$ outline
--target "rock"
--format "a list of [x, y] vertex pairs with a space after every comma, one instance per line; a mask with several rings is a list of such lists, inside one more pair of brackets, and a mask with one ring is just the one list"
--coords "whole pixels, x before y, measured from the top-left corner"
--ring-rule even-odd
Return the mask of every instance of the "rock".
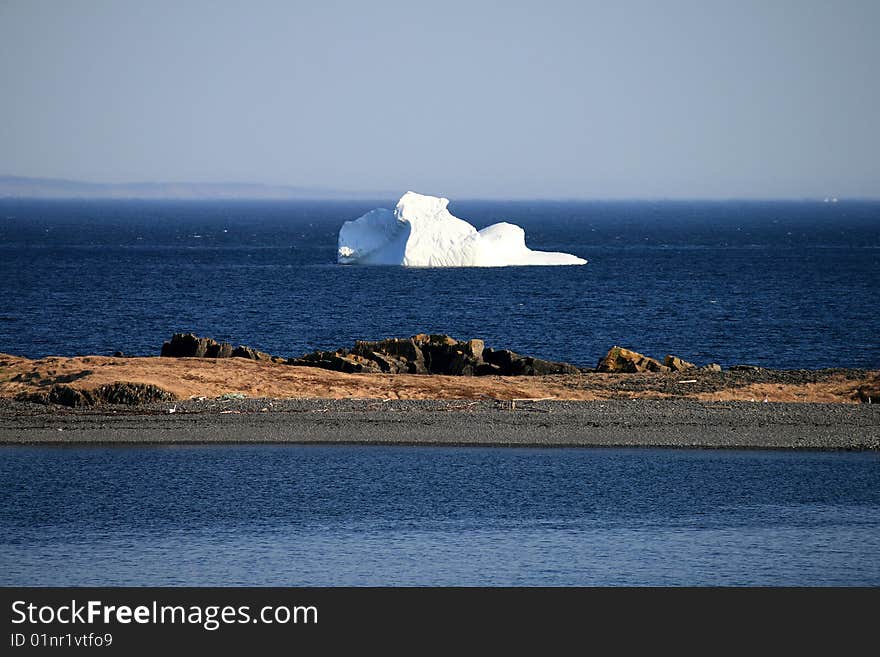
[[240, 345], [233, 350], [230, 346], [230, 350], [229, 357], [235, 357], [244, 358], [257, 361], [273, 361], [273, 356], [244, 345]]
[[521, 359], [518, 369], [521, 370], [519, 375], [533, 375], [537, 376], [563, 374], [573, 375], [582, 373], [577, 367], [568, 363], [549, 361], [537, 358], [530, 357], [526, 357]]
[[408, 371], [407, 370], [407, 362], [401, 359], [392, 357], [392, 356], [373, 351], [374, 352], [369, 352], [368, 358], [378, 364], [382, 372], [394, 374]]
[[91, 395], [95, 403], [102, 403], [136, 405], [149, 403], [176, 400], [176, 395], [153, 384], [122, 382], [115, 382], [98, 387], [91, 391]]
[[477, 376], [502, 375], [502, 371], [500, 367], [494, 364], [483, 362], [476, 367], [474, 373]]
[[699, 368], [699, 370], [704, 372], [711, 373], [722, 373], [722, 368], [720, 364], [714, 363], [710, 363]]
[[45, 398], [45, 402], [55, 404], [71, 407], [77, 407], [90, 406], [94, 404], [94, 400], [89, 392], [71, 387], [63, 384], [56, 384], [50, 389]]
[[482, 362], [483, 343], [479, 340], [461, 342], [446, 335], [419, 334], [410, 338], [399, 339], [394, 338], [377, 341], [357, 341], [352, 352], [377, 364], [383, 372], [393, 373], [464, 375], [473, 375], [477, 366]]
[[441, 345], [454, 346], [459, 343], [457, 340], [447, 335], [439, 334], [418, 334], [411, 339], [416, 343], [423, 345]]
[[121, 351], [117, 351], [113, 353], [113, 357], [120, 358], [124, 358], [125, 356], [125, 354]]
[[502, 375], [510, 375], [513, 370], [513, 362], [521, 357], [514, 352], [502, 349], [498, 350], [491, 348], [485, 348], [481, 356], [485, 362], [497, 367]]
[[[580, 369], [568, 363], [550, 361], [523, 355], [508, 350], [487, 348], [480, 338], [461, 341], [444, 334], [420, 334], [407, 338], [391, 338], [374, 341], [356, 341], [353, 349], [339, 349], [333, 352], [317, 351], [295, 358], [287, 359], [276, 357], [244, 345], [233, 348], [229, 343], [222, 343], [190, 333], [179, 333], [163, 344], [161, 355], [167, 357], [219, 358], [238, 357], [247, 359], [321, 368], [348, 373], [363, 372], [397, 374], [435, 374], [457, 376], [492, 375], [515, 376], [574, 375], [582, 373]], [[655, 372], [661, 373], [684, 372], [697, 369], [696, 365], [671, 354], [666, 356], [663, 363], [634, 351], [615, 346], [600, 360], [596, 371], [626, 373]], [[757, 366], [733, 366], [730, 371], [761, 371]], [[698, 369], [707, 372], [721, 372], [720, 365], [712, 364]]]
[[259, 361], [267, 361], [286, 362], [286, 359], [278, 359], [266, 353], [244, 345], [233, 348], [231, 344], [225, 342], [219, 343], [215, 340], [210, 338], [197, 336], [191, 333], [187, 334], [179, 333], [173, 335], [170, 341], [164, 343], [161, 352], [161, 356], [166, 357], [219, 358], [239, 357]]
[[176, 400], [176, 396], [172, 393], [152, 384], [124, 382], [116, 382], [100, 386], [91, 390], [74, 388], [64, 384], [55, 384], [47, 393], [33, 393], [21, 397], [22, 400], [40, 403], [55, 404], [70, 407], [86, 407], [104, 403], [114, 404], [137, 405], [155, 402]]
[[166, 357], [205, 357], [209, 345], [217, 345], [216, 341], [209, 338], [201, 338], [191, 333], [187, 334], [179, 333], [173, 335], [170, 341], [164, 343], [161, 350], [161, 356]]
[[559, 374], [579, 374], [580, 370], [576, 367], [567, 363], [548, 361], [532, 357], [525, 357], [508, 350], [496, 350], [488, 348], [483, 350], [483, 359], [488, 363], [498, 368], [500, 374], [510, 376], [529, 376]]
[[389, 371], [392, 371], [391, 362], [396, 363], [397, 371], [413, 373], [427, 373], [424, 355], [421, 349], [416, 343], [416, 338], [393, 338], [377, 341], [356, 341], [352, 353], [368, 358], [373, 354], [380, 354], [388, 360]]
[[221, 343], [216, 343], [218, 342], [209, 339], [209, 343], [205, 351], [205, 357], [212, 358], [227, 358], [233, 356], [233, 349], [231, 345], [225, 342]]
[[342, 366], [341, 371], [353, 373], [361, 372], [368, 373], [381, 373], [381, 368], [373, 361], [369, 359], [361, 357], [355, 354], [344, 354], [335, 356], [334, 360]]
[[307, 354], [300, 358], [287, 360], [288, 364], [300, 366], [317, 367], [325, 369], [347, 373], [358, 373], [362, 372], [373, 373], [382, 373], [381, 369], [377, 363], [359, 355], [347, 353], [343, 350], [338, 352], [324, 352], [318, 351]]
[[466, 342], [465, 350], [473, 359], [482, 360], [482, 354], [485, 348], [484, 341], [479, 339], [471, 339]]
[[664, 359], [663, 365], [667, 367], [674, 372], [680, 372], [695, 369], [696, 365], [673, 355], [666, 355]]
[[430, 336], [431, 339], [421, 342], [419, 345], [424, 356], [427, 372], [433, 374], [456, 375], [473, 375], [475, 368], [481, 361], [473, 356], [466, 342], [461, 343], [447, 336], [439, 336], [447, 339], [437, 339], [438, 336]]
[[316, 351], [287, 361], [291, 365], [319, 367], [344, 372], [354, 371], [363, 372], [373, 371], [386, 373], [433, 374], [456, 376], [494, 375], [525, 376], [552, 374], [579, 374], [580, 370], [572, 365], [523, 356], [507, 350], [486, 349], [483, 341], [478, 339], [460, 341], [447, 335], [433, 334], [420, 334], [407, 338], [393, 338], [376, 341], [357, 341], [350, 352], [344, 349], [333, 352]]
[[666, 373], [671, 371], [670, 367], [662, 364], [658, 361], [639, 353], [615, 345], [599, 362], [597, 366], [597, 372], [628, 373], [659, 372]]

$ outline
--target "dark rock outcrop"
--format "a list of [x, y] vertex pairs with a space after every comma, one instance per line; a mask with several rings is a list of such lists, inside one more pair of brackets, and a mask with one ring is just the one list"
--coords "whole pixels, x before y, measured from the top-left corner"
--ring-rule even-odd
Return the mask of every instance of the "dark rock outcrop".
[[271, 361], [276, 359], [268, 354], [244, 345], [240, 345], [234, 349], [230, 349], [229, 357], [237, 357], [260, 361]]
[[225, 342], [221, 343], [216, 343], [215, 341], [211, 340], [206, 349], [204, 356], [208, 358], [227, 358], [233, 356], [233, 350], [231, 345]]
[[136, 405], [157, 402], [173, 401], [177, 398], [174, 394], [158, 386], [151, 384], [124, 382], [106, 384], [87, 392], [91, 395], [95, 403], [102, 403]]
[[[64, 384], [56, 384], [46, 393], [43, 402], [48, 403], [72, 407], [78, 407], [89, 406], [95, 404], [91, 395], [88, 391], [80, 390]], [[39, 393], [33, 396], [32, 401], [38, 401], [41, 395]]]
[[[406, 338], [391, 338], [374, 341], [356, 341], [352, 349], [344, 348], [333, 351], [315, 351], [296, 358], [282, 359], [243, 345], [234, 348], [228, 343], [192, 334], [179, 333], [163, 344], [161, 355], [167, 357], [212, 358], [238, 357], [258, 361], [282, 362], [297, 366], [317, 367], [347, 373], [432, 374], [456, 376], [532, 376], [580, 374], [582, 370], [574, 365], [527, 356], [508, 350], [487, 348], [481, 339], [459, 340], [443, 334], [420, 334]], [[621, 373], [660, 373], [685, 372], [698, 369], [709, 372], [720, 372], [720, 365], [711, 364], [701, 368], [677, 356], [667, 355], [663, 362], [615, 345], [600, 361], [595, 371]]]
[[65, 384], [55, 384], [47, 392], [31, 393], [21, 397], [21, 400], [49, 404], [55, 404], [71, 407], [85, 407], [103, 404], [113, 404], [136, 405], [157, 402], [172, 401], [177, 398], [173, 393], [151, 384], [124, 382], [115, 382], [92, 389], [78, 389]]
[[486, 348], [482, 340], [475, 339], [459, 341], [447, 335], [419, 334], [408, 338], [393, 338], [376, 341], [357, 341], [352, 349], [341, 349], [334, 352], [317, 351], [288, 361], [292, 365], [319, 367], [344, 372], [370, 372], [472, 376], [498, 375], [507, 376], [529, 376], [553, 374], [579, 374], [580, 370], [572, 365], [523, 356], [507, 350], [495, 350]]
[[173, 335], [170, 341], [164, 343], [162, 347], [160, 355], [163, 357], [189, 357], [200, 358], [208, 356], [209, 347], [215, 355], [219, 352], [219, 343], [210, 338], [199, 337], [191, 333], [187, 334], [179, 333]]
[[336, 352], [316, 351], [305, 355], [300, 358], [289, 359], [287, 363], [291, 365], [314, 367], [347, 373], [378, 373], [383, 371], [376, 362], [352, 353], [347, 350], [340, 350]]
[[172, 336], [171, 340], [163, 344], [160, 355], [164, 357], [191, 358], [222, 358], [239, 357], [259, 361], [282, 361], [286, 359], [277, 358], [248, 346], [243, 345], [233, 348], [231, 344], [225, 342], [219, 343], [213, 339], [192, 334], [177, 333]]
[[419, 336], [411, 338], [394, 338], [377, 341], [356, 341], [351, 353], [360, 358], [374, 362], [381, 372], [396, 373], [425, 374], [429, 372], [424, 352], [416, 341]]
[[580, 370], [576, 367], [567, 363], [549, 361], [532, 357], [523, 356], [508, 350], [495, 350], [488, 348], [483, 351], [483, 359], [489, 364], [498, 368], [501, 375], [514, 376], [527, 376], [559, 374], [579, 374]]
[[475, 354], [479, 341], [459, 341], [445, 335], [417, 335], [413, 339], [424, 355], [426, 369], [428, 373], [462, 376], [472, 376], [476, 373], [476, 369], [482, 360], [482, 348]]

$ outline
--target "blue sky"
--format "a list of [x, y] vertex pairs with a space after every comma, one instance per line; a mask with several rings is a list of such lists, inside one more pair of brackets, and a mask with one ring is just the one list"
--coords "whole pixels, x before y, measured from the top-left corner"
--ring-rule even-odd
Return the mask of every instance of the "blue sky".
[[880, 2], [873, 1], [525, 2], [171, 2], [0, 0], [0, 174], [106, 181], [242, 181], [398, 193], [409, 189], [452, 197], [677, 198], [880, 197]]

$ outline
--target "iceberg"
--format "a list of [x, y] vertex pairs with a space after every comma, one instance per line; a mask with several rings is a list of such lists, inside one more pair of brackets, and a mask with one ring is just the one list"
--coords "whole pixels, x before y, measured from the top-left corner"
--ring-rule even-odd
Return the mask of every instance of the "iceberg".
[[448, 199], [420, 194], [410, 191], [401, 197], [395, 209], [377, 208], [352, 221], [346, 221], [340, 229], [338, 240], [338, 264], [397, 265], [416, 267], [489, 267], [535, 265], [584, 265], [586, 260], [567, 253], [535, 251], [526, 247], [524, 230], [518, 226], [504, 222], [493, 224], [479, 231], [468, 222], [452, 215], [447, 209]]

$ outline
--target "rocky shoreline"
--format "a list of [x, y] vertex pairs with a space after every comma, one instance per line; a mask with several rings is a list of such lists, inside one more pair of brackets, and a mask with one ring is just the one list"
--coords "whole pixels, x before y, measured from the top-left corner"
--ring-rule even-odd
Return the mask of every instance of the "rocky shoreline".
[[[105, 404], [134, 405], [232, 393], [255, 397], [293, 398], [306, 396], [420, 398], [539, 398], [572, 399], [687, 397], [706, 400], [783, 401], [869, 403], [880, 401], [880, 371], [847, 369], [779, 371], [741, 364], [724, 369], [714, 362], [700, 367], [670, 353], [661, 361], [618, 346], [612, 347], [592, 369], [488, 347], [480, 339], [457, 340], [449, 336], [421, 334], [412, 337], [356, 342], [353, 348], [319, 351], [292, 358], [274, 356], [244, 345], [237, 346], [190, 334], [176, 334], [162, 346], [159, 358], [127, 358], [119, 351], [112, 357], [47, 358], [35, 361], [0, 354], [0, 398], [73, 407], [99, 406]], [[328, 375], [303, 374], [304, 369], [327, 371]], [[309, 380], [319, 384], [317, 391], [308, 387]]]
[[864, 404], [753, 403], [747, 402], [709, 403], [687, 400], [532, 401], [404, 400], [359, 399], [355, 400], [309, 399], [290, 400], [227, 398], [151, 404], [118, 410], [105, 407], [84, 409], [56, 408], [11, 400], [0, 400], [0, 445], [190, 444], [328, 444], [543, 447], [638, 447], [735, 449], [880, 450], [880, 406]]
[[701, 367], [668, 353], [662, 362], [639, 353], [615, 345], [599, 361], [596, 368], [579, 367], [566, 362], [557, 362], [520, 354], [507, 349], [488, 348], [482, 338], [460, 340], [444, 334], [419, 334], [405, 338], [390, 338], [374, 341], [357, 340], [352, 348], [343, 347], [333, 351], [316, 351], [294, 358], [274, 356], [244, 345], [237, 346], [192, 334], [179, 333], [163, 344], [160, 355], [164, 357], [189, 358], [231, 358], [238, 357], [306, 367], [314, 367], [348, 373], [432, 374], [455, 376], [537, 376], [594, 372], [617, 373], [664, 373], [694, 371], [721, 372], [722, 367], [714, 362]]
[[0, 354], [0, 444], [229, 443], [339, 443], [443, 445], [599, 446], [880, 450], [880, 371], [849, 369], [775, 371], [754, 366], [696, 365], [671, 354], [661, 361], [615, 345], [590, 369], [488, 347], [480, 339], [460, 340], [436, 334], [358, 342], [351, 348], [315, 352], [294, 358], [273, 356], [243, 345], [237, 347], [191, 334], [176, 334], [155, 357], [98, 356], [50, 357], [34, 360]]

